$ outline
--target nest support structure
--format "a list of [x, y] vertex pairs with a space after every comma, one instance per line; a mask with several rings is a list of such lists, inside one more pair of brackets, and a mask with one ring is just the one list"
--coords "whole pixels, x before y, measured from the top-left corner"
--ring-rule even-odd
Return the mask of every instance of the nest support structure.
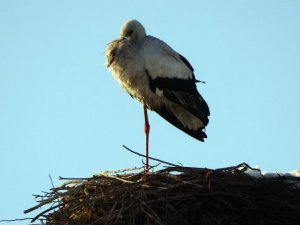
[[249, 176], [245, 171], [252, 168], [244, 163], [236, 166], [219, 169], [180, 167], [170, 167], [154, 172], [145, 173], [144, 171], [126, 170], [115, 172], [103, 172], [88, 178], [60, 178], [66, 180], [64, 184], [51, 190], [43, 195], [36, 195], [39, 204], [25, 211], [25, 214], [43, 206], [48, 205], [47, 209], [37, 215], [33, 220], [41, 220], [43, 224], [54, 225], [154, 225], [256, 225], [300, 224], [300, 178], [295, 177], [279, 176], [268, 178], [263, 176], [259, 178]]

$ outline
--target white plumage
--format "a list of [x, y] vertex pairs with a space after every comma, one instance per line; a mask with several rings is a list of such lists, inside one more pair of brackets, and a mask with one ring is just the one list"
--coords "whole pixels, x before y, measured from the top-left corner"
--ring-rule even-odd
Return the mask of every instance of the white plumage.
[[[141, 23], [136, 20], [129, 20], [121, 27], [120, 38], [113, 41], [108, 45], [105, 51], [107, 65], [118, 82], [131, 96], [139, 100], [143, 105], [146, 114], [146, 108], [155, 111], [164, 118], [175, 126], [198, 140], [203, 141], [206, 136], [203, 130], [208, 123], [209, 109], [205, 101], [198, 92], [196, 88], [196, 81], [192, 67], [188, 61], [164, 42], [154, 37], [147, 35], [144, 28]], [[148, 121], [144, 120], [147, 126]]]

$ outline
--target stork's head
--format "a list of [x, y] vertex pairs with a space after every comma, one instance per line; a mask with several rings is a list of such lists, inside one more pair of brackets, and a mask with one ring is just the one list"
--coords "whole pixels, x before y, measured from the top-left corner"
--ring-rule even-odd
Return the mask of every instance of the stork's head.
[[145, 28], [143, 26], [139, 21], [135, 20], [127, 20], [123, 25], [120, 32], [120, 36], [128, 40], [138, 41], [142, 39], [146, 36]]

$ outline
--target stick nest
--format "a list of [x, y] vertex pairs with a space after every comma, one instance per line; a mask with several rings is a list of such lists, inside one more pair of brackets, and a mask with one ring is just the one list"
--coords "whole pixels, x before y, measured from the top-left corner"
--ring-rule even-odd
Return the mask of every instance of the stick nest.
[[299, 186], [300, 178], [285, 176], [280, 176], [269, 178], [262, 177], [258, 178], [249, 176], [245, 171], [252, 168], [245, 164], [241, 164], [237, 166], [213, 170], [204, 168], [171, 167], [155, 172], [146, 173], [143, 171], [139, 172], [135, 170], [130, 171], [108, 172], [101, 173], [89, 178], [72, 178], [59, 187], [53, 188], [43, 196], [37, 196], [38, 205], [25, 211], [25, 213], [32, 211], [44, 205], [48, 205], [48, 209], [37, 215], [33, 221], [38, 219], [48, 225], [151, 225], [245, 225], [263, 225], [300, 224], [300, 190]]

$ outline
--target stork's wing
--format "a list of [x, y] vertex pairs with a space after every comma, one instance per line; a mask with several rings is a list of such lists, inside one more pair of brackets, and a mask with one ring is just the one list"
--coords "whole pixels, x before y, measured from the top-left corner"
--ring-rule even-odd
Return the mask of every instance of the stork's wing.
[[[149, 78], [150, 88], [153, 92], [162, 95], [171, 101], [176, 103], [200, 119], [205, 127], [208, 123], [209, 109], [207, 104], [197, 90], [195, 82], [197, 82], [193, 73], [193, 68], [189, 62], [182, 56], [177, 53], [172, 49], [167, 44], [160, 40], [149, 36], [145, 41], [143, 56], [145, 61], [146, 72]], [[165, 119], [169, 120], [162, 115]]]

